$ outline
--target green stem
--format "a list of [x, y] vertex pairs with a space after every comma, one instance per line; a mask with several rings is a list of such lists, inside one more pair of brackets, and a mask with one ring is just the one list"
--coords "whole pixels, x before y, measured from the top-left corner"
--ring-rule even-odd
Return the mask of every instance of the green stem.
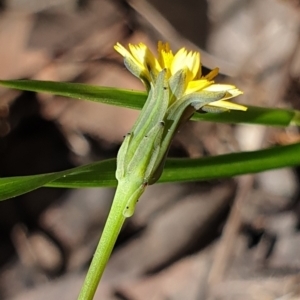
[[290, 125], [293, 125], [300, 126], [300, 111], [298, 110], [293, 111], [295, 112], [293, 118], [290, 123]]
[[132, 197], [133, 192], [136, 188], [137, 185], [131, 184], [126, 181], [122, 184], [119, 183], [115, 194], [112, 206], [110, 211], [103, 231], [99, 242], [92, 261], [87, 274], [78, 298], [78, 300], [92, 300], [94, 296], [99, 283], [106, 266], [111, 254], [120, 231], [125, 220], [124, 212], [128, 203], [128, 200]]

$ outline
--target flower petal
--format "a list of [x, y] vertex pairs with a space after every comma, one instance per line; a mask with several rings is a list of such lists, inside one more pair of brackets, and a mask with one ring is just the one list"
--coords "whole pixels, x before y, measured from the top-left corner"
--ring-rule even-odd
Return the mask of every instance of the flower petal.
[[205, 78], [210, 81], [214, 79], [218, 74], [219, 72], [219, 68], [216, 68], [212, 70], [203, 78]]
[[[141, 43], [137, 45], [129, 44], [129, 51], [119, 43], [114, 46], [115, 50], [121, 54], [124, 58], [125, 64], [131, 72], [142, 80], [149, 92], [150, 88], [156, 85], [157, 78], [159, 73], [164, 70], [169, 90], [170, 88], [169, 101], [169, 105], [193, 93], [199, 95], [205, 93], [212, 96], [211, 103], [204, 105], [215, 109], [222, 108], [226, 110], [234, 109], [235, 110], [247, 110], [245, 106], [226, 101], [243, 93], [233, 85], [227, 84], [215, 84], [213, 80], [218, 74], [219, 69], [215, 68], [205, 76], [201, 78], [201, 68], [200, 53], [196, 51], [188, 51], [184, 48], [179, 49], [174, 56], [169, 44], [160, 42], [159, 41], [157, 50], [158, 54], [157, 59], [145, 44]], [[221, 94], [222, 99], [214, 96]]]
[[223, 91], [238, 90], [234, 85], [224, 84], [214, 84], [204, 89], [210, 91], [215, 91], [220, 92], [218, 91]]
[[158, 44], [158, 61], [161, 67], [162, 68], [166, 68], [170, 70], [171, 68], [172, 62], [174, 57], [173, 52], [172, 52], [168, 43], [164, 43], [160, 42]]
[[186, 62], [188, 67], [192, 74], [192, 76], [191, 80], [195, 78], [198, 75], [200, 67], [200, 53], [198, 52], [190, 52], [188, 56], [187, 62]]
[[188, 86], [187, 86], [185, 94], [187, 94], [199, 91], [205, 88], [206, 88], [214, 83], [213, 81], [207, 81], [209, 80], [202, 78], [204, 79], [195, 80], [188, 82]]
[[173, 60], [172, 62], [171, 69], [171, 73], [174, 74], [181, 69], [183, 69], [183, 67], [185, 67], [184, 61], [185, 61], [187, 54], [187, 52], [185, 48], [181, 48], [175, 55]]
[[237, 110], [246, 111], [247, 109], [247, 107], [232, 102], [226, 101], [222, 99], [223, 100], [214, 101], [216, 102], [211, 102], [208, 106], [218, 107], [223, 108], [230, 110]]

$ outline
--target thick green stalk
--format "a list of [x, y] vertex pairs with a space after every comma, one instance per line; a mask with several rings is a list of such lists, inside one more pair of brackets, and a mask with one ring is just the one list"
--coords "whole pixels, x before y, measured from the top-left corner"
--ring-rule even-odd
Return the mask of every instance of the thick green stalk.
[[[110, 211], [103, 231], [99, 242], [92, 261], [87, 274], [83, 285], [79, 295], [78, 300], [92, 300], [111, 254], [120, 231], [125, 220], [124, 212], [128, 204], [128, 200], [132, 198], [132, 196], [137, 189], [136, 184], [129, 183], [127, 180], [123, 182], [119, 183], [115, 194], [112, 206]], [[138, 194], [136, 202], [141, 194]]]

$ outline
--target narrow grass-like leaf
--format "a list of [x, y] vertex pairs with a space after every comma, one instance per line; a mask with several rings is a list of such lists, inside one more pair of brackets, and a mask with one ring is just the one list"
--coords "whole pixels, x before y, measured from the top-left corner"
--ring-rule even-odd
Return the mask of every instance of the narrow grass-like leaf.
[[61, 178], [62, 179], [69, 174], [73, 173], [73, 176], [79, 175], [79, 177], [84, 181], [76, 183], [76, 181], [70, 183], [70, 182], [66, 185], [57, 185], [60, 187], [87, 187], [83, 184], [87, 175], [93, 174], [93, 178], [91, 182], [92, 186], [116, 186], [116, 180], [114, 176], [116, 165], [115, 159], [112, 159], [70, 169], [63, 171], [51, 173], [26, 176], [9, 177], [5, 178], [0, 178], [0, 201], [15, 197], [20, 195], [31, 191], [51, 183], [51, 181]]
[[173, 182], [196, 181], [215, 179], [226, 178], [245, 174], [262, 172], [273, 169], [300, 165], [300, 143], [283, 146], [278, 146], [267, 149], [255, 151], [235, 153], [197, 159], [168, 159], [166, 163], [165, 169], [159, 181], [160, 183]]
[[[250, 152], [235, 153], [211, 157], [207, 157], [198, 159], [168, 159], [163, 173], [159, 181], [160, 183], [208, 180], [235, 176], [250, 173], [254, 173], [272, 169], [300, 165], [300, 143], [284, 146], [279, 146], [268, 149]], [[80, 188], [91, 187], [111, 187], [116, 186], [115, 172], [116, 164], [115, 158], [104, 161], [95, 163], [56, 173], [28, 176], [5, 178], [0, 178], [0, 200], [4, 200], [33, 190], [42, 186], [55, 187]]]
[[120, 89], [109, 87], [96, 86], [78, 83], [59, 82], [49, 81], [27, 80], [0, 80], [0, 85], [11, 88], [28, 91], [49, 93], [61, 96], [83, 100], [87, 100], [112, 105], [126, 107], [126, 108], [141, 109], [146, 99], [146, 93], [130, 90]]
[[212, 113], [203, 114], [197, 113], [192, 117], [192, 120], [199, 121], [205, 121], [227, 123], [235, 123], [254, 124], [268, 126], [273, 126], [286, 127], [291, 125], [295, 125], [300, 126], [300, 111], [285, 109], [267, 108], [263, 107], [247, 106], [248, 108], [246, 112], [237, 111], [231, 110], [233, 111], [216, 114]]
[[4, 200], [21, 195], [36, 189], [43, 186], [48, 183], [63, 176], [69, 172], [58, 172], [54, 173], [44, 174], [25, 176], [14, 177], [0, 178], [0, 200]]
[[[197, 159], [176, 159], [168, 158], [162, 175], [158, 182], [162, 183], [173, 182], [198, 181], [230, 177], [244, 174], [261, 172], [267, 170], [278, 168], [300, 165], [300, 143], [284, 146], [278, 146], [267, 149], [257, 151], [233, 153], [229, 154], [210, 157], [206, 157]], [[90, 164], [88, 170], [85, 174], [81, 174], [80, 171], [76, 174], [70, 174], [64, 177], [51, 182], [46, 186], [59, 187], [100, 187], [99, 183], [97, 183], [97, 179], [101, 173], [101, 164]], [[106, 177], [107, 183], [115, 185], [114, 176], [114, 165], [110, 164], [111, 170], [106, 169], [105, 177], [109, 174], [110, 178]], [[100, 181], [103, 182], [102, 176]]]
[[[137, 91], [95, 86], [77, 83], [54, 82], [50, 81], [22, 80], [0, 80], [0, 85], [7, 87], [21, 90], [25, 90], [37, 92], [43, 92], [78, 99], [94, 101], [112, 105], [125, 107], [135, 109], [141, 109], [143, 106], [146, 99], [146, 93]], [[233, 111], [216, 114], [208, 113], [196, 113], [191, 120], [200, 121], [208, 121], [226, 123], [236, 123], [255, 124], [271, 126], [280, 126], [285, 127], [291, 125], [300, 125], [300, 111], [287, 109], [266, 108], [260, 107], [248, 106], [247, 112]]]

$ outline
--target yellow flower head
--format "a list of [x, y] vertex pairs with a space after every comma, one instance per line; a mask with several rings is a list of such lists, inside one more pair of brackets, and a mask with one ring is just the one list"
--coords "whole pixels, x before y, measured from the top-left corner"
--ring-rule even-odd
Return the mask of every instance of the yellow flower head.
[[213, 80], [218, 74], [218, 68], [214, 69], [207, 76], [202, 76], [200, 60], [200, 53], [195, 51], [188, 51], [183, 47], [174, 55], [168, 43], [158, 42], [157, 57], [155, 57], [148, 47], [142, 43], [135, 45], [129, 44], [129, 50], [118, 43], [114, 46], [115, 50], [123, 56], [125, 65], [131, 73], [142, 80], [148, 91], [155, 83], [158, 75], [162, 70], [166, 70], [166, 75], [171, 88], [174, 78], [180, 77], [180, 92], [176, 92], [171, 89], [170, 104], [185, 95], [201, 92], [216, 93], [224, 92], [224, 97], [218, 101], [214, 101], [205, 106], [206, 108], [226, 110], [248, 110], [245, 106], [240, 105], [226, 101], [243, 93], [233, 85], [223, 84], [215, 84]]

